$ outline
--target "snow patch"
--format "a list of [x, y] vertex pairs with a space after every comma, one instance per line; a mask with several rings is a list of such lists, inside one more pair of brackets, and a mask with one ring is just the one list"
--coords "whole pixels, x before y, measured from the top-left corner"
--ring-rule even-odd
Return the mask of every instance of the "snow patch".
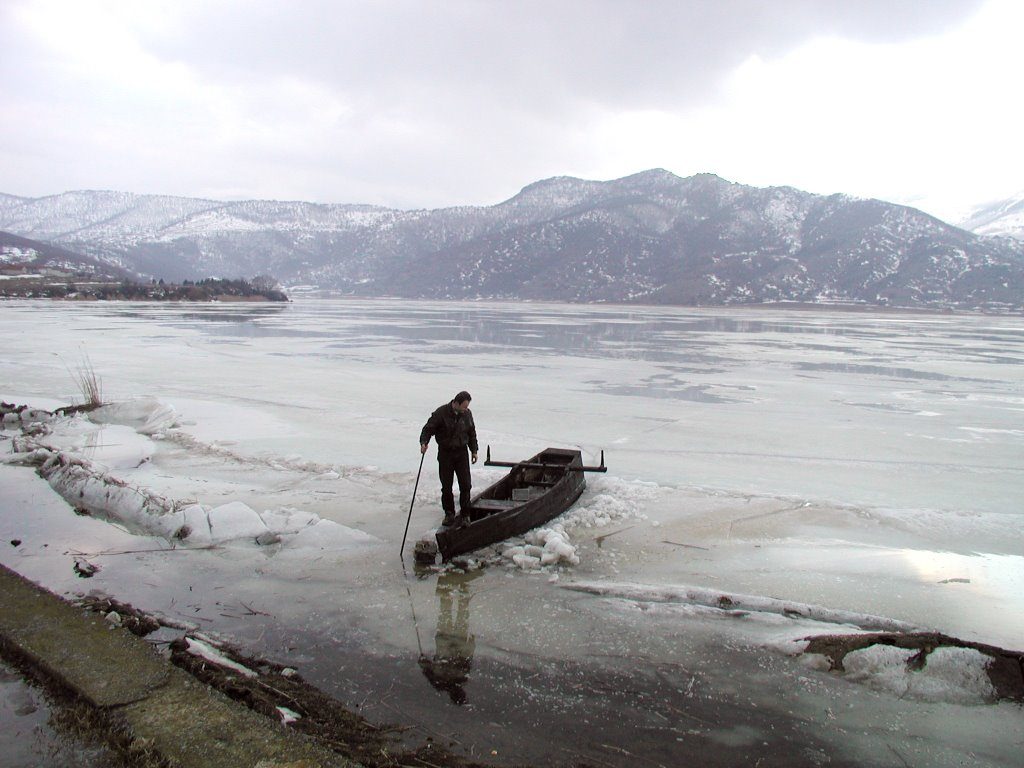
[[210, 644], [196, 638], [186, 636], [184, 639], [189, 653], [206, 660], [220, 667], [232, 670], [246, 677], [253, 678], [258, 676], [256, 672], [230, 659], [219, 650]]
[[[874, 690], [919, 701], [965, 704], [986, 704], [997, 700], [997, 695], [986, 671], [991, 658], [972, 648], [944, 647], [936, 649], [929, 654], [923, 667], [916, 670], [910, 662], [920, 652], [915, 649], [907, 649], [884, 645], [873, 646], [846, 654], [843, 663], [845, 672], [838, 672], [846, 679], [866, 686]], [[811, 655], [804, 658], [810, 666], [826, 670], [830, 664], [823, 657]]]

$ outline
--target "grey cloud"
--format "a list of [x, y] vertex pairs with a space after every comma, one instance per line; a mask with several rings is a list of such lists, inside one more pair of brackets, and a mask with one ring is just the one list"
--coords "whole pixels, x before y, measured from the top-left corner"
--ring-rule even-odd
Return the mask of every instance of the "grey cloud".
[[[8, 118], [0, 129], [7, 156], [20, 177], [36, 179], [0, 190], [26, 194], [78, 186], [104, 186], [213, 196], [232, 189], [237, 196], [303, 197], [336, 202], [369, 202], [413, 207], [497, 201], [537, 178], [592, 168], [595, 150], [584, 134], [597, 117], [630, 109], [658, 109], [679, 112], [708, 102], [730, 70], [753, 54], [772, 58], [820, 34], [889, 43], [942, 31], [974, 13], [981, 0], [859, 0], [729, 0], [617, 2], [610, 0], [525, 0], [521, 2], [413, 2], [409, 0], [218, 2], [183, 1], [165, 6], [167, 16], [133, 29], [142, 48], [162, 61], [185, 66], [200, 83], [217, 86], [259, 131], [210, 136], [222, 127], [214, 115], [194, 114], [156, 92], [144, 103], [62, 71], [51, 58], [0, 17], [0, 105]], [[287, 82], [309, 84], [342, 107], [338, 112], [289, 92]]]
[[571, 109], [579, 102], [623, 108], [668, 108], [702, 100], [731, 69], [752, 54], [775, 56], [813, 36], [828, 35], [882, 42], [896, 42], [940, 31], [976, 10], [981, 0], [858, 0], [757, 0], [624, 2], [609, 0], [570, 0], [538, 2], [320, 2], [198, 6], [189, 11], [179, 36], [150, 41], [155, 51], [201, 69], [205, 76], [245, 81], [284, 75], [319, 81], [364, 98], [421, 106], [423, 102], [508, 101], [545, 108]]

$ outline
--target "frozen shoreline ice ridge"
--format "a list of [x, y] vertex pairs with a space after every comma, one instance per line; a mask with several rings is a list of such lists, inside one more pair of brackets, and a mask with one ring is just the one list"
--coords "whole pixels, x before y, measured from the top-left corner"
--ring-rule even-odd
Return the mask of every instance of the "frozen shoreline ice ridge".
[[[377, 537], [287, 506], [261, 513], [238, 501], [213, 506], [171, 499], [125, 481], [110, 473], [115, 469], [133, 469], [150, 460], [155, 449], [150, 438], [158, 438], [177, 425], [176, 410], [154, 398], [141, 398], [98, 408], [89, 416], [56, 416], [47, 412], [32, 411], [34, 421], [19, 424], [23, 433], [12, 440], [12, 452], [4, 461], [35, 466], [39, 474], [75, 509], [126, 528], [136, 535], [157, 535], [173, 543], [191, 547], [207, 547], [231, 543], [264, 545], [283, 544], [291, 547], [344, 549], [378, 542]], [[117, 435], [115, 440], [99, 440], [98, 434]]]

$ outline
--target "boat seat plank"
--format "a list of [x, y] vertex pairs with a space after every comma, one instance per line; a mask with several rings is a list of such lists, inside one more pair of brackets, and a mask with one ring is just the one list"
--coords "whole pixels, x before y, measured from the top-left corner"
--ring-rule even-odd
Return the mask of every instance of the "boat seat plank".
[[473, 503], [474, 508], [487, 511], [496, 511], [509, 509], [515, 507], [520, 506], [524, 503], [519, 501], [514, 501], [510, 499], [480, 499]]

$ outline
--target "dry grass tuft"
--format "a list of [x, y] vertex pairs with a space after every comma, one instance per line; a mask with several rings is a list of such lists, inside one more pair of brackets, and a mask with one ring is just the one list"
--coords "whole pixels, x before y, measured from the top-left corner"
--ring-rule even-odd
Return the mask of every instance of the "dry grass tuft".
[[76, 371], [72, 374], [87, 405], [97, 408], [103, 404], [102, 391], [102, 384], [87, 354], [83, 356], [82, 362], [78, 366]]

